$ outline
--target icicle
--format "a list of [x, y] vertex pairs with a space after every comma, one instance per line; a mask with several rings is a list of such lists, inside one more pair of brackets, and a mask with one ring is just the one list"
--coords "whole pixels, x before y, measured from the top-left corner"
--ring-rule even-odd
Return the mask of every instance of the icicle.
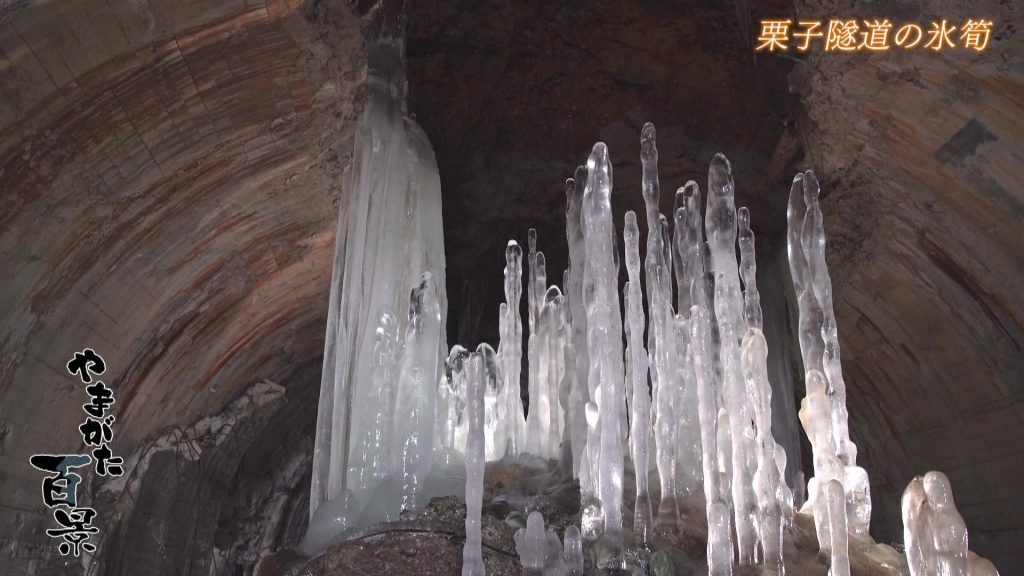
[[647, 375], [647, 355], [643, 345], [643, 329], [645, 322], [640, 281], [639, 231], [635, 213], [631, 210], [625, 214], [624, 238], [626, 267], [629, 279], [627, 283], [627, 329], [630, 370], [632, 385], [630, 451], [635, 471], [636, 493], [633, 530], [643, 545], [647, 544], [652, 517], [651, 504], [648, 492], [648, 485], [651, 399], [648, 392]]
[[[747, 327], [741, 346], [741, 359], [747, 395], [753, 408], [755, 432], [757, 467], [753, 477], [753, 484], [758, 509], [756, 527], [765, 563], [782, 574], [784, 570], [783, 561], [784, 510], [791, 497], [783, 480], [785, 469], [784, 453], [774, 440], [771, 428], [771, 385], [768, 379], [767, 359], [768, 347], [762, 330], [763, 322], [759, 295], [756, 283], [756, 264], [753, 232], [750, 226], [750, 216], [746, 207], [738, 210], [740, 258], [740, 272], [744, 286], [744, 315]], [[783, 458], [781, 468], [777, 459], [779, 452]]]
[[581, 534], [579, 528], [574, 525], [571, 525], [566, 528], [563, 536], [564, 542], [564, 559], [567, 569], [567, 576], [583, 576], [584, 563]]
[[721, 336], [720, 353], [726, 409], [728, 413], [732, 443], [731, 484], [739, 563], [751, 564], [755, 561], [756, 535], [754, 524], [756, 505], [752, 492], [752, 475], [756, 460], [753, 451], [753, 434], [750, 428], [751, 414], [747, 402], [746, 387], [742, 375], [739, 342], [743, 327], [743, 306], [735, 254], [737, 229], [733, 179], [728, 159], [717, 153], [712, 160], [709, 172], [709, 185], [705, 225], [715, 279], [715, 312]]
[[[465, 522], [466, 538], [463, 553], [462, 576], [483, 576], [485, 572], [482, 553], [481, 519], [485, 457], [484, 402], [485, 391], [491, 378], [486, 372], [485, 351], [479, 350], [469, 358], [467, 401], [468, 438], [466, 453], [466, 486], [465, 490], [466, 518]], [[481, 349], [488, 345], [480, 344]]]
[[621, 557], [614, 557], [621, 552], [621, 512], [623, 468], [623, 441], [619, 419], [624, 409], [624, 376], [621, 322], [614, 251], [610, 196], [612, 191], [612, 174], [606, 146], [602, 143], [597, 143], [588, 160], [588, 178], [584, 194], [583, 221], [589, 275], [593, 280], [594, 290], [592, 294], [585, 289], [587, 296], [588, 349], [592, 357], [591, 378], [598, 378], [600, 392], [598, 403], [600, 445], [597, 489], [602, 508], [603, 538], [613, 554], [608, 567], [613, 567], [622, 563]]
[[540, 576], [544, 567], [547, 554], [547, 540], [542, 513], [533, 510], [528, 516], [526, 527], [517, 531], [514, 537], [515, 545], [523, 571], [523, 576]]

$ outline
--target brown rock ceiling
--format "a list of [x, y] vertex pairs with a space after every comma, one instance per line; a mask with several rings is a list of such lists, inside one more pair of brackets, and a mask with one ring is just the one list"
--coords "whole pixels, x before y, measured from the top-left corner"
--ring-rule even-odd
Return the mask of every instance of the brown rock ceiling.
[[[565, 265], [562, 182], [598, 138], [610, 144], [619, 189], [615, 216], [639, 205], [638, 131], [648, 119], [659, 127], [664, 212], [673, 190], [691, 178], [704, 185], [707, 160], [719, 150], [733, 161], [741, 203], [751, 206], [764, 255], [779, 250], [787, 181], [796, 167], [814, 167], [826, 186], [825, 214], [854, 438], [874, 484], [876, 538], [900, 541], [899, 495], [910, 477], [934, 468], [949, 474], [974, 547], [1008, 574], [1024, 570], [1024, 295], [1022, 56], [1017, 4], [988, 0], [966, 9], [946, 0], [863, 5], [823, 0], [751, 3], [750, 17], [887, 16], [899, 21], [990, 16], [998, 22], [989, 51], [844, 56], [818, 53], [803, 59], [751, 58], [734, 6], [715, 3], [510, 2], [421, 1], [409, 7], [410, 108], [432, 138], [441, 167], [452, 308], [478, 300], [483, 315], [451, 316], [451, 336], [493, 339], [504, 241], [536, 226], [554, 278]], [[25, 573], [53, 548], [42, 531], [52, 523], [39, 500], [39, 474], [27, 464], [32, 452], [78, 450], [81, 394], [62, 367], [73, 352], [90, 345], [103, 355], [118, 399], [115, 453], [126, 454], [162, 430], [217, 412], [251, 382], [265, 378], [284, 384], [291, 399], [276, 422], [311, 427], [321, 359], [338, 186], [365, 73], [357, 7], [338, 1], [72, 1], [0, 3], [0, 271], [0, 573]], [[283, 451], [263, 445], [241, 466], [256, 476], [263, 455]], [[286, 442], [307, 450], [301, 434], [264, 434], [259, 442]]]

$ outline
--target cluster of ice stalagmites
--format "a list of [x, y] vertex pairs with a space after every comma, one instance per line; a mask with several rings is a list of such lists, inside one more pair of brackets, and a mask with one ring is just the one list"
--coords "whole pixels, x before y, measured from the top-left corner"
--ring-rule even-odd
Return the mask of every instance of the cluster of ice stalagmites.
[[904, 491], [901, 504], [904, 527], [904, 543], [911, 576], [998, 576], [998, 572], [991, 562], [968, 550], [968, 536], [966, 526], [954, 503], [951, 486], [947, 477], [942, 472], [930, 471], [922, 477], [914, 478]]
[[[566, 529], [563, 542], [545, 530], [539, 513], [533, 512], [515, 541], [525, 574], [583, 574], [583, 542], [597, 543], [593, 556], [599, 568], [626, 568], [628, 558], [642, 558], [656, 528], [682, 528], [684, 507], [703, 500], [708, 527], [707, 556], [709, 575], [731, 575], [734, 564], [764, 564], [772, 573], [784, 573], [783, 544], [794, 510], [792, 490], [785, 483], [786, 453], [772, 434], [772, 387], [749, 211], [735, 206], [735, 185], [728, 160], [719, 153], [710, 164], [705, 211], [699, 186], [692, 181], [676, 191], [671, 215], [662, 215], [655, 128], [647, 123], [641, 133], [642, 188], [646, 228], [642, 257], [638, 215], [628, 211], [620, 237], [612, 218], [612, 166], [606, 146], [599, 142], [566, 185], [569, 267], [562, 275], [549, 273], [535, 230], [529, 230], [526, 253], [514, 239], [507, 244], [497, 353], [484, 343], [472, 352], [455, 344], [443, 361], [445, 306], [440, 218], [431, 212], [437, 189], [429, 146], [408, 123], [395, 120], [400, 101], [392, 81], [371, 92], [358, 150], [351, 204], [373, 221], [410, 234], [397, 220], [399, 213], [427, 219], [405, 244], [346, 214], [337, 250], [318, 427], [307, 551], [317, 551], [344, 529], [396, 518], [401, 511], [423, 505], [428, 496], [465, 493], [467, 505], [463, 574], [484, 574], [481, 516], [485, 462], [528, 455], [558, 461], [561, 476], [579, 479], [582, 525]], [[814, 469], [804, 510], [813, 515], [821, 550], [829, 556], [831, 576], [848, 576], [850, 542], [867, 536], [871, 510], [866, 471], [856, 465], [856, 446], [851, 442], [817, 183], [810, 172], [797, 176], [790, 193], [788, 253], [799, 310], [799, 337], [807, 391], [798, 416], [813, 447]], [[920, 497], [911, 496], [908, 536], [908, 553], [938, 566], [974, 565], [984, 575], [984, 564], [952, 545], [949, 535], [958, 526], [939, 497], [926, 495], [926, 481]], [[636, 478], [632, 518], [623, 518], [625, 478], [630, 462]], [[529, 411], [524, 410], [520, 387], [525, 352]], [[619, 290], [620, 261], [625, 263], [626, 285]], [[392, 312], [408, 306], [407, 319]], [[561, 289], [548, 279], [562, 277]]]

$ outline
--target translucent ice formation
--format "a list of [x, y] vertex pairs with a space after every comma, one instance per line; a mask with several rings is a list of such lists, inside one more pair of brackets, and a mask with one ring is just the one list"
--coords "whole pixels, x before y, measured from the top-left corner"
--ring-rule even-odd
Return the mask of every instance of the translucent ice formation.
[[[643, 550], [624, 550], [626, 541], [646, 548], [655, 518], [660, 528], [679, 528], [685, 504], [703, 496], [708, 529], [707, 557], [710, 576], [731, 576], [734, 564], [764, 563], [770, 573], [783, 574], [783, 539], [793, 511], [793, 494], [785, 482], [786, 454], [773, 433], [772, 392], [750, 213], [736, 207], [731, 165], [720, 153], [711, 160], [705, 215], [698, 186], [690, 181], [676, 192], [670, 219], [661, 213], [655, 128], [647, 123], [641, 131], [642, 192], [647, 230], [642, 251], [637, 214], [628, 211], [622, 233], [627, 283], [620, 287], [618, 237], [611, 214], [612, 167], [606, 146], [599, 142], [566, 185], [569, 264], [560, 287], [551, 284], [535, 230], [528, 231], [525, 279], [522, 247], [510, 240], [505, 250], [504, 303], [499, 306], [499, 352], [481, 344], [473, 353], [456, 344], [444, 363], [443, 249], [432, 153], [415, 126], [401, 118], [401, 94], [394, 75], [374, 82], [357, 145], [352, 191], [341, 219], [315, 456], [309, 552], [321, 548], [339, 531], [397, 517], [401, 510], [422, 506], [430, 496], [465, 491], [467, 506], [463, 574], [483, 574], [481, 526], [484, 463], [501, 457], [544, 460], [552, 477], [579, 478], [582, 525], [566, 529], [563, 544], [534, 511], [514, 539], [525, 574], [582, 575], [584, 542], [595, 542], [598, 569], [624, 569], [627, 556], [643, 557]], [[820, 548], [829, 558], [831, 576], [848, 576], [850, 544], [866, 534], [870, 519], [868, 480], [847, 432], [847, 412], [816, 180], [808, 172], [795, 179], [789, 204], [789, 260], [798, 299], [806, 391], [798, 417], [812, 445], [814, 468], [805, 509], [813, 513]], [[945, 574], [989, 573], [986, 562], [969, 556], [945, 478], [928, 476], [904, 498], [911, 566], [942, 566]], [[632, 461], [636, 491], [631, 528], [637, 539], [623, 539], [623, 485], [627, 457]], [[519, 396], [525, 351], [528, 411]], [[660, 499], [653, 514], [650, 484], [656, 470]], [[390, 312], [407, 306], [410, 315], [403, 321]], [[525, 284], [527, 319], [519, 314]], [[389, 225], [393, 236], [376, 233]]]
[[651, 504], [648, 492], [648, 481], [651, 401], [647, 386], [648, 361], [643, 342], [643, 329], [645, 325], [640, 279], [639, 233], [635, 213], [629, 210], [625, 217], [624, 241], [626, 266], [629, 279], [626, 288], [626, 323], [628, 372], [632, 386], [631, 404], [630, 453], [635, 471], [636, 496], [634, 510], [634, 533], [646, 544], [652, 517]]
[[[818, 203], [819, 185], [812, 171], [796, 175], [791, 188], [788, 211], [788, 252], [793, 283], [798, 298], [800, 343], [806, 381], [820, 377], [825, 386], [826, 400], [814, 417], [821, 420], [811, 425], [819, 431], [817, 444], [802, 415], [800, 419], [813, 443], [816, 476], [809, 481], [807, 507], [814, 507], [820, 491], [816, 486], [837, 478], [843, 485], [851, 534], [860, 537], [867, 536], [870, 522], [871, 506], [869, 479], [864, 469], [856, 465], [857, 448], [849, 438], [845, 383], [842, 375], [838, 337], [832, 299], [832, 288], [825, 258], [825, 240], [822, 214]], [[823, 548], [828, 544], [819, 542]]]
[[501, 331], [498, 355], [501, 377], [503, 381], [502, 396], [499, 402], [499, 414], [501, 421], [495, 439], [496, 444], [504, 446], [503, 455], [518, 455], [525, 447], [526, 426], [523, 408], [520, 397], [520, 378], [522, 354], [522, 340], [523, 328], [520, 310], [520, 303], [522, 291], [522, 249], [514, 240], [510, 240], [506, 249], [506, 265], [504, 273], [505, 302], [500, 309], [500, 321]]
[[462, 576], [483, 576], [485, 572], [482, 555], [481, 514], [483, 494], [485, 442], [484, 427], [484, 393], [489, 381], [496, 378], [496, 374], [489, 374], [487, 358], [493, 354], [485, 344], [481, 344], [477, 352], [470, 357], [469, 362], [467, 400], [468, 440], [466, 451], [466, 483], [465, 498], [467, 511], [465, 520], [466, 538], [463, 554]]
[[791, 512], [792, 494], [783, 479], [785, 471], [785, 450], [775, 442], [771, 428], [771, 385], [768, 380], [767, 360], [768, 348], [762, 329], [763, 320], [756, 280], [756, 266], [754, 248], [754, 235], [750, 227], [750, 216], [747, 208], [740, 208], [737, 213], [739, 225], [740, 271], [744, 287], [744, 315], [747, 327], [741, 346], [741, 363], [746, 386], [746, 394], [753, 409], [757, 465], [753, 477], [754, 492], [757, 504], [756, 529], [765, 563], [780, 572], [784, 572], [782, 550], [784, 527]]
[[752, 477], [756, 461], [752, 443], [753, 433], [749, 430], [752, 413], [743, 377], [739, 343], [744, 327], [743, 313], [744, 309], [735, 254], [736, 248], [737, 227], [733, 180], [728, 160], [718, 153], [711, 161], [705, 228], [711, 255], [711, 265], [715, 281], [714, 307], [721, 338], [720, 358], [722, 366], [723, 390], [731, 435], [731, 484], [739, 561], [744, 564], [753, 564], [757, 539], [754, 525], [756, 506], [752, 491]]
[[564, 548], [563, 553], [568, 576], [583, 576], [584, 562], [581, 533], [578, 527], [574, 526], [568, 526], [564, 533]]
[[585, 275], [590, 277], [594, 291], [585, 290], [588, 350], [591, 356], [590, 380], [596, 380], [599, 436], [598, 475], [598, 496], [602, 504], [603, 538], [612, 550], [616, 550], [621, 544], [623, 469], [623, 443], [621, 418], [624, 412], [624, 373], [621, 331], [621, 315], [617, 282], [617, 267], [614, 254], [614, 231], [611, 212], [612, 170], [606, 146], [601, 142], [594, 146], [587, 163], [588, 175], [583, 201], [583, 224], [587, 264]]
[[[388, 309], [399, 313], [407, 308], [409, 292], [424, 271], [429, 271], [438, 290], [432, 298], [437, 318], [428, 324], [438, 334], [422, 336], [437, 346], [432, 355], [439, 358], [444, 352], [444, 325], [447, 307], [440, 185], [434, 153], [422, 129], [405, 115], [405, 75], [402, 41], [385, 39], [369, 47], [368, 98], [356, 132], [353, 161], [345, 178], [339, 214], [315, 442], [310, 500], [311, 525], [318, 524], [327, 533], [352, 524], [361, 511], [343, 503], [364, 503], [377, 487], [364, 472], [381, 462], [381, 453], [359, 448], [369, 433], [378, 429], [376, 418], [381, 411], [380, 402], [387, 399], [374, 384], [375, 348], [379, 314]], [[422, 407], [432, 406], [439, 377], [430, 381], [429, 399], [422, 398]], [[338, 498], [330, 513], [315, 515], [322, 503]], [[382, 437], [375, 442], [381, 449], [395, 445], [391, 438]], [[434, 413], [423, 415], [422, 423], [431, 425], [431, 438]], [[405, 334], [407, 321], [402, 321], [395, 332]]]
[[911, 576], [920, 576], [937, 574], [943, 576], [989, 576], [998, 574], [993, 564], [968, 550], [968, 535], [964, 521], [956, 508], [949, 479], [942, 472], [930, 471], [922, 477], [913, 478], [905, 490], [902, 499], [902, 512], [904, 527], [904, 543]]
[[534, 511], [528, 515], [526, 527], [518, 530], [514, 536], [516, 550], [522, 567], [524, 576], [540, 575], [543, 571], [547, 555], [547, 540], [542, 513]]

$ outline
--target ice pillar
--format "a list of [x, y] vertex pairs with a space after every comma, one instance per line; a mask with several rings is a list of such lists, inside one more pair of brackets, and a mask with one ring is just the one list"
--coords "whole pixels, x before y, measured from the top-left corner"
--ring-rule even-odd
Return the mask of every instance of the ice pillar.
[[[444, 328], [447, 306], [439, 176], [433, 151], [422, 129], [406, 116], [403, 44], [399, 39], [382, 39], [369, 47], [368, 98], [356, 131], [353, 158], [344, 182], [339, 213], [314, 451], [310, 501], [311, 519], [323, 502], [340, 497], [352, 502], [366, 502], [367, 494], [353, 494], [349, 475], [361, 474], [375, 455], [349, 452], [372, 426], [379, 395], [373, 384], [374, 347], [378, 316], [383, 310], [404, 311], [408, 306], [409, 289], [416, 285], [422, 272], [429, 271], [437, 289], [435, 298], [439, 321], [430, 323], [439, 333], [430, 337], [439, 347], [433, 354], [439, 358], [445, 353]], [[404, 320], [397, 331], [404, 334], [408, 324]], [[430, 383], [435, 396], [438, 379]], [[357, 489], [368, 492], [372, 486]], [[335, 518], [337, 526], [346, 523]]]

